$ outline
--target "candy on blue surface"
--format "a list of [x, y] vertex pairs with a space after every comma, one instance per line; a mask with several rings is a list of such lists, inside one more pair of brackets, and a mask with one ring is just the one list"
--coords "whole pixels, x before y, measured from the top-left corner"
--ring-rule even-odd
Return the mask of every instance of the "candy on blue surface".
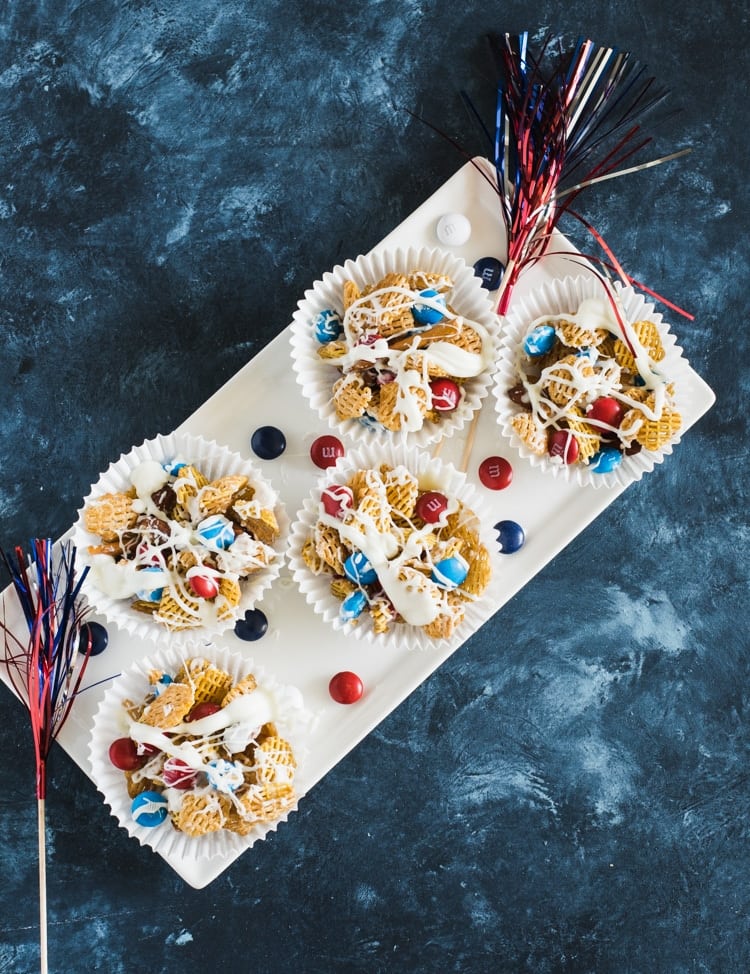
[[446, 589], [454, 589], [463, 583], [467, 576], [469, 568], [468, 564], [462, 556], [456, 555], [443, 559], [435, 564], [431, 573], [432, 580], [440, 587]]
[[590, 460], [589, 467], [593, 473], [604, 474], [611, 472], [622, 462], [622, 454], [619, 449], [612, 447], [600, 449]]
[[522, 527], [516, 522], [512, 520], [501, 520], [494, 527], [497, 533], [499, 550], [505, 554], [510, 554], [519, 550], [525, 544], [525, 533]]
[[234, 542], [235, 536], [232, 522], [222, 514], [208, 516], [197, 525], [196, 533], [209, 547], [227, 549]]
[[[430, 325], [438, 323], [444, 318], [444, 312], [426, 304], [415, 303], [412, 307], [412, 315], [417, 323], [421, 325]], [[419, 292], [421, 296], [432, 300], [444, 306], [445, 304], [445, 298], [432, 288], [428, 288]]]
[[364, 585], [374, 583], [377, 579], [377, 574], [366, 556], [362, 552], [356, 551], [346, 559], [343, 566], [344, 572], [348, 578], [356, 583]]
[[462, 246], [468, 241], [471, 235], [471, 224], [469, 220], [465, 215], [458, 213], [450, 213], [442, 216], [438, 221], [436, 228], [436, 234], [441, 243], [456, 246]]
[[504, 270], [504, 266], [497, 258], [491, 257], [484, 257], [477, 261], [473, 266], [475, 275], [480, 278], [482, 287], [490, 291], [494, 291], [499, 287]]
[[144, 791], [134, 798], [131, 805], [131, 814], [137, 824], [147, 828], [153, 828], [162, 824], [166, 819], [168, 814], [167, 799], [157, 791]]
[[556, 337], [555, 328], [549, 324], [540, 324], [533, 329], [523, 340], [523, 348], [527, 355], [534, 357], [543, 355], [550, 351], [555, 343]]
[[343, 325], [339, 316], [333, 309], [326, 309], [321, 311], [315, 320], [314, 325], [315, 336], [319, 343], [326, 344], [336, 339], [343, 332]]
[[345, 598], [341, 604], [340, 617], [343, 621], [350, 621], [356, 619], [362, 614], [367, 604], [367, 598], [362, 590], [357, 589]]
[[251, 447], [257, 456], [265, 460], [270, 460], [275, 459], [283, 453], [286, 447], [286, 439], [284, 433], [276, 427], [270, 426], [264, 426], [255, 430], [251, 438]]
[[98, 655], [104, 651], [108, 644], [108, 632], [106, 628], [98, 622], [92, 621], [84, 623], [81, 627], [79, 637], [79, 652], [85, 653], [88, 647], [89, 639], [91, 643], [90, 655], [94, 656]]
[[246, 611], [243, 618], [238, 619], [235, 624], [234, 631], [236, 636], [245, 641], [255, 641], [263, 637], [267, 631], [268, 627], [268, 621], [266, 615], [258, 608], [252, 609]]
[[[136, 594], [138, 599], [142, 601], [157, 603], [160, 601], [163, 591], [163, 586], [156, 588], [145, 588], [138, 590]], [[142, 574], [157, 572], [161, 575], [162, 569], [155, 566], [147, 566], [140, 570]], [[148, 578], [144, 578], [145, 583]]]

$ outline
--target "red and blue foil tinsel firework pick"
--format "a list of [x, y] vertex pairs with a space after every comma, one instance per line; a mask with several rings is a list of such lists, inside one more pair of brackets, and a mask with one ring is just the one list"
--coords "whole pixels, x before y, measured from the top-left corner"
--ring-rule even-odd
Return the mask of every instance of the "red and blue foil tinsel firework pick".
[[489, 38], [498, 77], [494, 126], [487, 127], [466, 93], [463, 98], [488, 141], [496, 179], [479, 170], [498, 194], [507, 240], [507, 262], [498, 299], [498, 314], [506, 314], [514, 286], [521, 272], [550, 252], [554, 231], [566, 212], [584, 225], [607, 255], [608, 261], [591, 258], [607, 271], [614, 270], [624, 283], [640, 287], [677, 311], [685, 313], [627, 276], [595, 227], [572, 209], [572, 204], [587, 186], [674, 159], [691, 151], [687, 148], [641, 164], [624, 166], [652, 140], [640, 128], [643, 117], [665, 101], [668, 94], [630, 55], [580, 38], [571, 54], [558, 57], [554, 66], [545, 69], [551, 43], [547, 40], [537, 56], [529, 52], [528, 33]]
[[42, 973], [47, 971], [45, 832], [45, 804], [47, 780], [47, 763], [51, 747], [69, 715], [76, 696], [92, 649], [91, 636], [82, 639], [81, 629], [85, 613], [78, 600], [87, 569], [77, 575], [75, 548], [69, 543], [60, 545], [57, 552], [49, 539], [31, 541], [28, 558], [22, 547], [16, 547], [12, 554], [0, 553], [11, 580], [10, 593], [15, 592], [28, 633], [27, 640], [11, 630], [7, 616], [8, 605], [3, 600], [3, 616], [0, 625], [4, 632], [4, 661], [11, 685], [29, 713], [36, 761], [36, 793], [38, 808], [40, 900], [40, 952]]

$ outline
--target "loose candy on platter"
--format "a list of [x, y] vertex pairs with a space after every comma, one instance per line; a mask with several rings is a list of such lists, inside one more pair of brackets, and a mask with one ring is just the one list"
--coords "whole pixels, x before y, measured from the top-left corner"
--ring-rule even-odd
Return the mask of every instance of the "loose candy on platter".
[[532, 454], [547, 457], [551, 463], [586, 466], [593, 474], [609, 474], [622, 462], [622, 458], [643, 448], [659, 452], [681, 428], [681, 417], [674, 404], [674, 386], [661, 363], [666, 355], [658, 326], [650, 320], [630, 322], [617, 319], [607, 301], [589, 296], [582, 300], [575, 311], [542, 316], [530, 322], [519, 344], [507, 396], [518, 408], [509, 421], [515, 434]]
[[94, 621], [85, 622], [81, 627], [79, 637], [79, 652], [85, 653], [90, 642], [90, 655], [95, 656], [101, 654], [107, 647], [109, 640], [109, 635], [106, 627], [99, 623]]
[[504, 265], [496, 258], [490, 256], [482, 258], [474, 263], [473, 267], [475, 275], [480, 278], [483, 287], [489, 291], [494, 291], [498, 289], [500, 285], [504, 271]]
[[341, 704], [351, 704], [356, 702], [362, 697], [364, 690], [363, 682], [359, 676], [351, 671], [341, 671], [333, 676], [329, 683], [329, 693], [333, 700]]
[[128, 472], [129, 487], [118, 492], [93, 493], [84, 505], [81, 522], [87, 540], [95, 540], [86, 546], [92, 583], [108, 598], [152, 618], [159, 626], [174, 632], [203, 628], [211, 629], [235, 617], [242, 597], [242, 587], [281, 560], [274, 546], [280, 536], [276, 494], [264, 481], [233, 472], [210, 480], [199, 468], [178, 458], [161, 462], [149, 459], [136, 462]]
[[301, 543], [301, 560], [313, 574], [330, 578], [330, 595], [340, 601], [338, 623], [348, 627], [367, 623], [376, 636], [397, 630], [403, 626], [418, 627], [429, 639], [448, 638], [464, 618], [467, 605], [481, 596], [490, 580], [491, 568], [488, 551], [480, 539], [478, 517], [450, 492], [421, 489], [418, 478], [403, 465], [382, 464], [376, 469], [357, 469], [345, 483], [354, 501], [339, 516], [326, 510], [324, 487], [309, 535]]
[[436, 225], [436, 236], [442, 244], [458, 247], [465, 245], [471, 237], [472, 228], [469, 219], [462, 213], [448, 213], [440, 217]]
[[478, 469], [478, 475], [481, 482], [486, 488], [493, 490], [501, 490], [507, 488], [512, 481], [513, 473], [512, 465], [505, 458], [497, 456], [492, 456], [484, 459], [481, 463]]
[[255, 430], [251, 438], [251, 447], [256, 455], [262, 459], [267, 460], [272, 460], [277, 458], [286, 450], [286, 438], [283, 432], [275, 426], [263, 426]]
[[314, 464], [322, 469], [334, 466], [338, 459], [344, 455], [345, 451], [343, 445], [339, 439], [335, 436], [326, 434], [315, 439], [311, 445], [310, 450], [310, 456]]
[[497, 533], [498, 545], [500, 551], [504, 554], [512, 554], [520, 550], [525, 543], [525, 531], [519, 523], [509, 519], [503, 519], [494, 526]]
[[[284, 717], [284, 707], [302, 708], [301, 696], [291, 688], [259, 685], [252, 671], [234, 678], [229, 671], [203, 657], [190, 657], [164, 682], [159, 671], [150, 671], [150, 686], [141, 701], [122, 700], [127, 736], [111, 742], [108, 759], [123, 773], [125, 786], [132, 801], [131, 812], [134, 822], [151, 830], [167, 822], [191, 839], [223, 830], [245, 835], [255, 826], [275, 821], [296, 803], [294, 776], [297, 763], [291, 744], [278, 733], [277, 724]], [[157, 683], [167, 688], [157, 693]]]
[[256, 641], [264, 636], [268, 629], [268, 621], [266, 615], [262, 610], [255, 608], [256, 609], [247, 610], [242, 617], [235, 622], [234, 632], [237, 637], [245, 641]]

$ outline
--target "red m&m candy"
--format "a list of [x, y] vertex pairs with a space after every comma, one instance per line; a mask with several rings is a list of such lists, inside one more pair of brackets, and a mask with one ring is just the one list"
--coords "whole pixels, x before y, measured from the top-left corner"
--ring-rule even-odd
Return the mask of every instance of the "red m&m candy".
[[481, 483], [490, 490], [501, 490], [507, 488], [512, 480], [513, 473], [511, 464], [504, 458], [497, 456], [490, 456], [481, 462], [478, 472]]
[[438, 411], [445, 411], [446, 412], [455, 410], [461, 401], [461, 390], [457, 383], [450, 379], [446, 378], [437, 378], [430, 382], [432, 408]]
[[133, 771], [141, 768], [147, 763], [149, 755], [145, 753], [139, 753], [137, 744], [131, 739], [127, 737], [114, 740], [110, 746], [108, 751], [110, 760], [113, 765], [120, 770], [125, 771]]
[[321, 494], [321, 502], [326, 513], [331, 517], [342, 518], [345, 511], [353, 506], [353, 492], [349, 486], [338, 484], [331, 484], [324, 489]]
[[587, 420], [604, 424], [607, 426], [616, 428], [620, 426], [625, 412], [625, 408], [621, 402], [614, 398], [609, 396], [598, 397], [586, 410], [586, 416]]
[[219, 705], [208, 701], [203, 701], [194, 705], [185, 717], [185, 722], [192, 722], [200, 720], [217, 712], [221, 709]]
[[173, 757], [169, 757], [164, 764], [162, 771], [162, 777], [166, 786], [181, 790], [190, 790], [196, 784], [197, 778], [197, 772], [184, 761], [178, 758]]
[[333, 676], [329, 683], [329, 692], [333, 700], [342, 704], [350, 704], [359, 700], [363, 693], [363, 684], [361, 679], [354, 673], [350, 671], [342, 671]]
[[317, 438], [312, 444], [310, 448], [310, 455], [314, 464], [322, 469], [325, 469], [335, 464], [339, 457], [343, 456], [345, 451], [341, 441], [334, 436], [330, 435], [324, 435]]
[[564, 463], [569, 464], [575, 463], [578, 457], [579, 451], [578, 443], [574, 435], [568, 430], [555, 430], [550, 433], [548, 441], [548, 452], [551, 457], [562, 459]]
[[425, 523], [437, 523], [447, 508], [447, 498], [441, 493], [434, 491], [429, 491], [420, 495], [415, 506], [416, 513]]
[[195, 574], [188, 574], [188, 582], [192, 591], [198, 598], [209, 599], [215, 598], [219, 592], [219, 586], [217, 578], [211, 575], [197, 573]]

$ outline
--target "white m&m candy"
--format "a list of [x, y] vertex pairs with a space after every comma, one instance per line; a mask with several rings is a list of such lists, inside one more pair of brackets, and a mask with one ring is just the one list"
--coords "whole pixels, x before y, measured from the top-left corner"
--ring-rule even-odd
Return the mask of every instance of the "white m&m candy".
[[471, 224], [467, 217], [462, 214], [456, 213], [450, 213], [442, 216], [437, 223], [436, 234], [439, 241], [444, 244], [454, 246], [461, 246], [468, 242], [471, 235]]

